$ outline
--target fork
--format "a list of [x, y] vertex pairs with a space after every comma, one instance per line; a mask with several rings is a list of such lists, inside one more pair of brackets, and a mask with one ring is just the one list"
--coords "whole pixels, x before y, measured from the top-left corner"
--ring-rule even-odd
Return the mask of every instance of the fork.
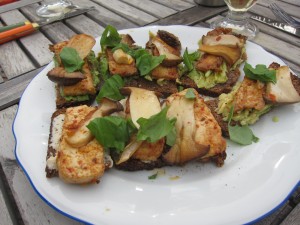
[[288, 14], [275, 3], [271, 3], [269, 6], [269, 7], [274, 14], [274, 15], [279, 17], [284, 21], [295, 28], [300, 28], [300, 22], [296, 20]]

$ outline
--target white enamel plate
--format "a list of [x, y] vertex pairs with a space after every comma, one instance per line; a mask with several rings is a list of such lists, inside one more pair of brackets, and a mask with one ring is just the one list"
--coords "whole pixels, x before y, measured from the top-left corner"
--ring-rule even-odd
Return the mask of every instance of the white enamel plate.
[[[191, 225], [202, 224], [228, 225], [249, 223], [258, 220], [278, 207], [284, 202], [299, 183], [300, 173], [300, 153], [299, 149], [300, 119], [300, 104], [296, 104], [277, 107], [260, 119], [257, 124], [251, 127], [255, 135], [260, 138], [260, 142], [244, 147], [227, 140], [227, 158], [223, 167], [219, 168], [212, 164], [189, 164], [183, 167], [164, 168], [164, 173], [153, 180], [147, 179], [154, 171], [125, 172], [112, 169], [105, 173], [99, 184], [81, 186], [67, 184], [57, 178], [47, 179], [44, 172], [50, 121], [51, 116], [55, 109], [55, 96], [53, 83], [49, 81], [46, 75], [47, 71], [54, 66], [51, 62], [47, 67], [32, 80], [22, 96], [13, 128], [17, 144], [15, 150], [17, 159], [38, 195], [49, 205], [65, 215], [82, 222], [102, 225], [107, 224], [166, 224], [179, 225], [187, 223]], [[183, 46], [183, 50], [187, 47], [190, 52], [197, 50], [199, 40], [209, 29], [183, 26], [170, 26], [164, 27], [154, 26], [124, 30], [120, 33], [129, 33], [138, 44], [144, 46], [148, 39], [149, 31], [155, 32], [159, 29], [170, 31], [179, 37]], [[267, 52], [258, 45], [248, 42], [247, 47], [248, 61], [251, 65], [262, 64], [268, 65], [273, 61], [284, 64], [280, 59]], [[100, 46], [98, 37], [94, 51], [99, 52]], [[278, 118], [279, 122], [272, 122], [274, 117]]]

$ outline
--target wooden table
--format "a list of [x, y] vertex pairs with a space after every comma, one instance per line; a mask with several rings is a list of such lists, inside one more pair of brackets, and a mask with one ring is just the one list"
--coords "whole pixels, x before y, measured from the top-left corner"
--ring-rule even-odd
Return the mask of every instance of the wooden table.
[[[18, 106], [19, 99], [23, 91], [32, 78], [40, 72], [52, 59], [52, 55], [48, 49], [48, 45], [68, 39], [76, 33], [86, 33], [96, 37], [100, 36], [106, 25], [110, 24], [119, 29], [139, 27], [147, 25], [170, 25], [175, 24], [208, 27], [210, 22], [226, 14], [227, 7], [219, 7], [215, 8], [199, 6], [192, 0], [101, 0], [86, 1], [71, 0], [77, 4], [83, 6], [95, 6], [96, 9], [85, 14], [46, 26], [30, 36], [24, 37], [19, 40], [0, 45], [0, 166], [0, 185], [1, 189], [0, 196], [0, 224], [28, 224], [32, 225], [39, 224], [80, 224], [55, 211], [42, 201], [36, 194], [16, 161], [14, 153], [15, 141], [11, 129]], [[293, 71], [300, 75], [300, 38], [288, 34], [257, 22], [255, 22], [261, 31], [253, 41], [263, 47], [271, 53], [278, 56], [290, 66]], [[294, 224], [300, 224], [300, 188], [298, 188], [282, 206], [260, 221], [256, 223], [260, 225], [275, 224], [287, 225]], [[35, 8], [39, 5], [39, 1], [21, 0], [21, 1], [0, 7], [0, 26], [27, 20], [34, 21], [39, 20], [35, 13]], [[300, 2], [296, 0], [282, 0], [277, 3], [286, 9], [291, 15], [300, 18]], [[268, 8], [268, 0], [262, 0], [249, 11], [275, 19], [274, 15]]]

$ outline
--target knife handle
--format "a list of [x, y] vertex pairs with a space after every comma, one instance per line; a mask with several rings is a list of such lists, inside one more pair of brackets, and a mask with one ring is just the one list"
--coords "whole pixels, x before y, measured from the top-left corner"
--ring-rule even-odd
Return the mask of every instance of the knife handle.
[[5, 31], [13, 29], [19, 27], [23, 26], [27, 24], [31, 24], [30, 23], [29, 21], [24, 21], [26, 22], [21, 22], [14, 24], [9, 25], [1, 27], [0, 28], [0, 33]]
[[24, 36], [32, 33], [37, 30], [38, 26], [38, 24], [34, 23], [30, 23], [22, 26], [11, 29], [0, 33], [0, 44], [6, 43], [7, 42]]

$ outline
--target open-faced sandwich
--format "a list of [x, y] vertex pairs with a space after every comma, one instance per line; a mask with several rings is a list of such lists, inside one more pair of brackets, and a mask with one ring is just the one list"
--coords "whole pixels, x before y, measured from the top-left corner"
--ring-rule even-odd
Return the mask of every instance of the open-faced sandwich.
[[[182, 165], [190, 161], [196, 160], [205, 161], [213, 161], [219, 166], [223, 165], [226, 155], [226, 142], [222, 135], [220, 127], [203, 100], [194, 89], [188, 89], [178, 93], [174, 93], [165, 100], [163, 106], [160, 97], [163, 96], [159, 93], [135, 87], [125, 87], [120, 90], [127, 97], [123, 103], [125, 113], [102, 118], [96, 122], [92, 122], [92, 133], [94, 133], [97, 139], [105, 148], [109, 148], [116, 168], [124, 170], [132, 171], [157, 168], [168, 165]], [[109, 123], [105, 120], [109, 120], [110, 125], [105, 128], [103, 123]], [[120, 124], [118, 129], [115, 124]], [[121, 141], [123, 145], [119, 145]]]
[[185, 66], [184, 66], [180, 80], [180, 84], [185, 87], [192, 87], [202, 94], [216, 97], [223, 93], [227, 93], [230, 92], [240, 76], [239, 66], [245, 61], [247, 57], [245, 47], [247, 37], [233, 33], [231, 29], [225, 28], [217, 28], [208, 32], [207, 35], [203, 36], [199, 43], [199, 50], [189, 54], [186, 49], [183, 57]]
[[95, 54], [92, 50], [95, 43], [95, 39], [89, 35], [83, 34], [75, 35], [68, 41], [61, 42], [54, 45], [50, 45], [50, 49], [54, 54], [55, 67], [46, 74], [50, 80], [56, 83], [56, 104], [57, 108], [67, 107], [72, 106], [91, 103], [95, 98], [99, 83], [99, 73], [98, 71], [99, 63], [96, 59]]
[[125, 86], [132, 87], [138, 87], [161, 93], [165, 96], [177, 92], [176, 80], [179, 74], [178, 69], [178, 65], [182, 62], [182, 57], [180, 56], [181, 44], [178, 38], [172, 34], [166, 31], [160, 31], [155, 35], [150, 33], [150, 39], [144, 48], [134, 45], [134, 39], [128, 34], [119, 34], [115, 28], [108, 26], [103, 33], [101, 40], [102, 53], [100, 60], [103, 70], [105, 75], [103, 79], [117, 74], [124, 78]]
[[246, 63], [244, 68], [245, 76], [243, 81], [236, 84], [232, 91], [229, 93], [220, 95], [218, 99], [212, 100], [206, 102], [209, 107], [222, 128], [223, 134], [228, 137], [229, 136], [228, 129], [228, 121], [231, 120], [231, 123], [242, 125], [250, 125], [255, 123], [264, 114], [270, 111], [273, 106], [284, 104], [288, 104], [300, 102], [300, 78], [291, 73], [287, 66], [281, 66], [276, 63], [272, 63], [268, 68], [263, 65], [257, 65], [255, 69], [250, 65]]
[[83, 105], [58, 110], [52, 115], [51, 122], [50, 133], [48, 143], [48, 150], [46, 160], [46, 176], [49, 178], [58, 176], [67, 183], [74, 183], [81, 184], [98, 182], [103, 175], [105, 170], [112, 166], [112, 162], [102, 146], [98, 142], [87, 127], [87, 126], [91, 120], [102, 117], [123, 109], [119, 102], [114, 101], [103, 98], [100, 107], [94, 107]]

